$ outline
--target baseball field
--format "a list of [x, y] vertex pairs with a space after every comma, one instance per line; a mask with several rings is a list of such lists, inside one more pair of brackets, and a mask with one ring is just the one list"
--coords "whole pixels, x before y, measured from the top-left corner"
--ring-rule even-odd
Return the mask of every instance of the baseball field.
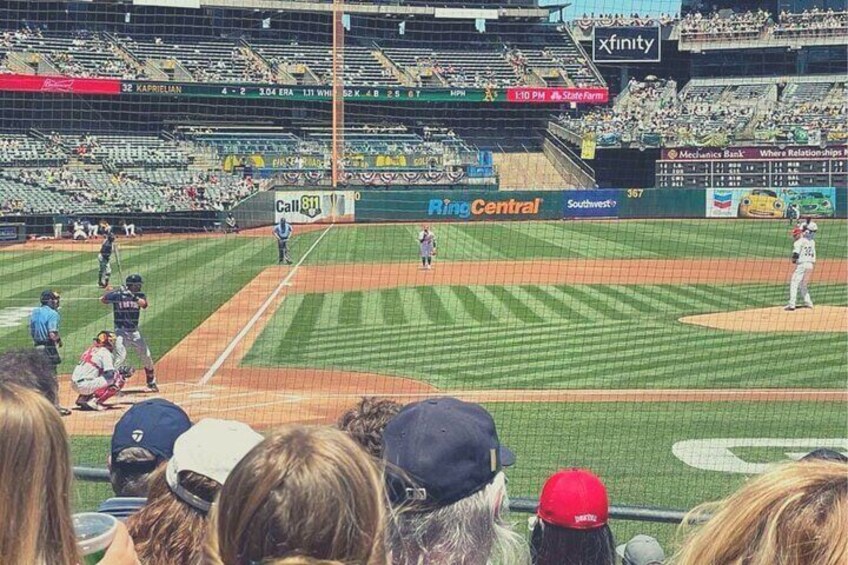
[[[159, 236], [119, 240], [113, 282], [135, 271], [143, 275], [151, 307], [142, 314], [141, 329], [156, 359], [162, 395], [183, 405], [194, 419], [211, 416], [244, 420], [261, 429], [285, 422], [329, 422], [361, 395], [391, 396], [406, 401], [446, 393], [485, 403], [497, 419], [502, 440], [516, 451], [519, 463], [508, 473], [513, 496], [535, 496], [547, 475], [563, 466], [586, 466], [606, 480], [613, 503], [683, 508], [724, 495], [766, 466], [823, 445], [847, 452], [848, 221], [819, 221], [818, 258], [811, 290], [816, 309], [786, 312], [791, 245], [785, 222], [729, 220], [649, 220], [436, 224], [438, 254], [433, 271], [419, 269], [416, 225], [324, 225], [298, 229], [290, 247], [295, 265], [277, 266], [275, 244], [267, 228], [237, 235]], [[111, 310], [98, 302], [96, 243], [39, 241], [0, 251], [0, 351], [29, 344], [26, 319], [44, 287], [62, 293], [62, 397], [67, 406], [74, 400], [68, 377], [80, 353], [99, 330], [112, 328]], [[73, 438], [75, 465], [104, 466], [110, 429], [129, 404], [150, 395], [141, 393], [141, 370], [112, 410], [96, 413], [75, 412], [64, 420]], [[106, 495], [102, 485], [79, 487], [79, 505], [87, 508]]]

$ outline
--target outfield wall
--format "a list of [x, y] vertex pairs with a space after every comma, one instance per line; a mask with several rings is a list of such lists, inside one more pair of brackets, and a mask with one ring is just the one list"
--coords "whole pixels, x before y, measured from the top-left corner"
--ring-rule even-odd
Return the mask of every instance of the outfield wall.
[[646, 219], [659, 218], [784, 218], [788, 202], [798, 202], [802, 207], [801, 214], [822, 218], [847, 216], [848, 190], [828, 188], [775, 189], [769, 192], [756, 189], [595, 189], [591, 190], [491, 192], [473, 191], [357, 192], [355, 222], [404, 221], [456, 221], [535, 220], [598, 218]]

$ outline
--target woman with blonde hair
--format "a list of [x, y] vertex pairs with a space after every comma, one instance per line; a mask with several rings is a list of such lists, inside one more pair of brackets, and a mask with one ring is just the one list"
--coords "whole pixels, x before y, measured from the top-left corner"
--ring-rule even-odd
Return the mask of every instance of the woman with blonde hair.
[[828, 461], [803, 461], [784, 465], [753, 479], [722, 502], [703, 505], [693, 510], [683, 525], [699, 520], [706, 514], [713, 514], [706, 523], [694, 532], [672, 561], [676, 565], [841, 565], [848, 563], [848, 544], [844, 535], [848, 530], [848, 467], [845, 463]]
[[[36, 392], [13, 384], [0, 384], [0, 522], [5, 526], [0, 529], [0, 561], [10, 564], [53, 565], [74, 565], [81, 562], [72, 523], [70, 502], [72, 474], [67, 435], [59, 414], [53, 405]], [[100, 561], [101, 565], [134, 564], [138, 562], [130, 539], [123, 525], [119, 525], [117, 534], [104, 558]]]
[[384, 539], [386, 519], [384, 485], [381, 474], [372, 458], [343, 432], [330, 428], [292, 425], [275, 431], [249, 453], [235, 468], [222, 489], [212, 516], [204, 551], [208, 565], [284, 564], [289, 565], [337, 563], [364, 565], [387, 565]]

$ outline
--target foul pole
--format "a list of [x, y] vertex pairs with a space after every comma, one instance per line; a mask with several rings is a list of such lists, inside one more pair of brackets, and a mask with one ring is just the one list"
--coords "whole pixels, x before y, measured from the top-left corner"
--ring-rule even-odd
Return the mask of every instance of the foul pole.
[[343, 22], [344, 8], [343, 0], [333, 0], [333, 15], [332, 19], [333, 33], [332, 56], [332, 151], [331, 160], [332, 188], [337, 190], [343, 168], [344, 144], [344, 30]]

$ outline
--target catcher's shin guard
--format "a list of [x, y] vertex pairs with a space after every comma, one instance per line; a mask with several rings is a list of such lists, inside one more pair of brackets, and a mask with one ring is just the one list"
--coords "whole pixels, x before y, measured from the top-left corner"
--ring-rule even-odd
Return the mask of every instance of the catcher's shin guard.
[[159, 391], [154, 370], [155, 369], [151, 369], [145, 368], [146, 378], [146, 384], [148, 389], [153, 392], [157, 392]]

